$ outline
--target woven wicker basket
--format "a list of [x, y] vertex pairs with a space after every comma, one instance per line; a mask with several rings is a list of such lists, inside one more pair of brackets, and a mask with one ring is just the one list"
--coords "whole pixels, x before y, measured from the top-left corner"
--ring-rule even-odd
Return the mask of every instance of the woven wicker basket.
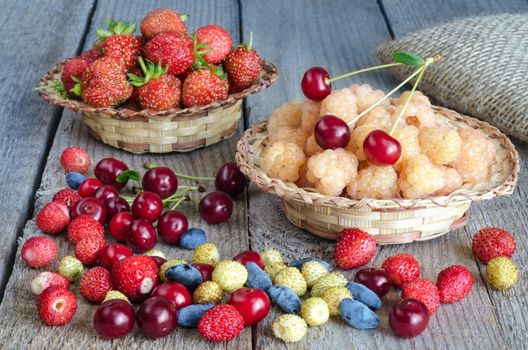
[[451, 110], [435, 106], [434, 109], [452, 125], [461, 128], [471, 127], [480, 129], [489, 136], [497, 147], [497, 157], [489, 178], [485, 182], [472, 185], [466, 185], [446, 196], [433, 196], [417, 199], [409, 199], [397, 198], [385, 200], [366, 198], [360, 200], [322, 195], [309, 188], [300, 188], [295, 184], [268, 177], [261, 169], [260, 164], [263, 151], [268, 142], [266, 120], [247, 130], [237, 144], [236, 159], [241, 171], [262, 190], [278, 195], [282, 198], [286, 215], [292, 223], [318, 236], [329, 239], [335, 239], [340, 231], [346, 227], [357, 227], [373, 234], [378, 244], [396, 244], [431, 239], [465, 225], [467, 221], [467, 211], [472, 201], [477, 201], [513, 193], [519, 173], [519, 157], [511, 141], [497, 129], [482, 121], [459, 114]]
[[138, 154], [149, 152], [154, 153], [185, 152], [211, 145], [230, 136], [235, 132], [238, 121], [242, 115], [241, 107], [243, 98], [269, 87], [278, 77], [278, 69], [272, 64], [263, 60], [263, 72], [257, 81], [250, 87], [240, 92], [229, 95], [228, 99], [203, 106], [185, 109], [173, 109], [161, 111], [142, 110], [138, 111], [122, 108], [96, 108], [77, 100], [65, 99], [53, 89], [53, 84], [60, 79], [63, 63], [58, 64], [41, 78], [38, 89], [40, 94], [48, 103], [81, 112], [85, 123], [91, 135], [105, 143], [116, 148], [120, 148]]

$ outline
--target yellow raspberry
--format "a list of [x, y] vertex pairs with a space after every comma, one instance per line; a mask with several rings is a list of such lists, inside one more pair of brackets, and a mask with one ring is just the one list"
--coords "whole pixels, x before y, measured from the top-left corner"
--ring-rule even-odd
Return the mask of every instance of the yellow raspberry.
[[285, 286], [291, 288], [298, 296], [302, 296], [306, 293], [307, 289], [307, 285], [306, 281], [301, 273], [297, 268], [293, 267], [287, 267], [280, 270], [276, 275], [273, 280], [274, 284], [278, 286]]
[[262, 168], [270, 178], [277, 178], [289, 182], [294, 182], [298, 180], [300, 168], [305, 162], [306, 158], [301, 147], [294, 143], [288, 143], [278, 142], [266, 148], [262, 160]]
[[462, 178], [456, 169], [443, 166], [438, 167], [442, 170], [445, 183], [443, 187], [435, 193], [441, 195], [445, 195], [449, 194], [458, 189], [464, 184]]
[[269, 133], [268, 135], [270, 142], [272, 145], [279, 142], [288, 143], [295, 143], [302, 149], [305, 145], [309, 134], [302, 129], [293, 129], [285, 127], [277, 129], [274, 133]]
[[316, 122], [320, 119], [320, 109], [321, 103], [313, 101], [306, 99], [302, 105], [302, 118], [301, 125], [302, 129], [309, 133], [313, 133]]
[[304, 148], [305, 152], [308, 156], [312, 156], [319, 153], [323, 151], [323, 150], [317, 143], [313, 134], [311, 134], [306, 141]]
[[388, 129], [392, 127], [393, 123], [393, 118], [392, 114], [393, 110], [391, 106], [379, 105], [371, 110], [363, 116], [358, 120], [357, 125], [370, 125], [375, 126], [379, 129]]
[[[416, 127], [420, 129], [426, 127], [434, 127], [436, 123], [435, 112], [431, 107], [419, 102], [409, 102], [403, 113], [402, 118], [407, 125], [411, 125]], [[397, 118], [404, 105], [398, 105], [394, 110], [393, 114], [393, 118]]]
[[335, 286], [345, 286], [348, 281], [341, 272], [332, 272], [318, 279], [311, 289], [311, 295], [319, 297], [329, 288]]
[[227, 292], [231, 292], [236, 289], [243, 287], [247, 279], [248, 275], [247, 271], [244, 265], [236, 261], [228, 260], [224, 260], [217, 263], [212, 273], [212, 280], [218, 284], [223, 291]]
[[183, 259], [172, 259], [174, 260], [169, 260], [162, 264], [160, 268], [159, 269], [159, 277], [162, 282], [168, 282], [168, 280], [165, 275], [166, 272], [170, 267], [175, 266], [181, 264], [187, 264], [187, 261]]
[[155, 256], [160, 257], [164, 259], [166, 259], [165, 255], [161, 250], [157, 249], [151, 249], [144, 254], [147, 256]]
[[268, 273], [268, 274], [272, 280], [274, 279], [278, 272], [287, 267], [288, 266], [281, 262], [274, 262], [266, 266], [265, 267], [265, 272]]
[[507, 257], [496, 257], [489, 261], [486, 267], [486, 278], [488, 282], [494, 289], [501, 290], [506, 290], [511, 288], [517, 283], [519, 275], [518, 269], [511, 259]]
[[224, 293], [221, 287], [216, 282], [212, 281], [207, 281], [200, 284], [194, 291], [192, 296], [194, 304], [217, 304], [221, 303], [223, 299]]
[[280, 251], [276, 249], [270, 248], [269, 248], [263, 251], [261, 255], [261, 256], [264, 266], [267, 266], [272, 264], [273, 263], [283, 263], [283, 257]]
[[272, 329], [274, 336], [288, 343], [291, 342], [297, 342], [301, 340], [305, 335], [307, 331], [307, 325], [305, 321], [300, 317], [296, 315], [292, 314], [283, 314], [275, 319], [272, 325]]
[[307, 178], [310, 182], [315, 184], [319, 193], [323, 194], [336, 196], [340, 195], [343, 190], [357, 175], [358, 161], [355, 155], [343, 149], [336, 149], [334, 150], [328, 149], [320, 153], [313, 156], [308, 160], [308, 169]]
[[203, 243], [196, 248], [193, 253], [192, 259], [192, 263], [197, 263], [208, 264], [214, 266], [217, 264], [220, 259], [220, 256], [217, 248], [214, 243]]
[[[381, 90], [375, 90], [368, 84], [363, 84], [361, 85], [357, 84], [353, 84], [348, 88], [355, 94], [358, 108], [358, 113], [360, 113], [384, 97], [385, 93]], [[390, 101], [387, 99], [380, 104], [388, 107]]]
[[405, 198], [420, 198], [434, 193], [444, 187], [445, 183], [444, 174], [442, 170], [438, 168], [431, 162], [427, 156], [420, 154], [414, 158], [410, 159], [403, 164], [403, 169], [398, 180], [398, 184]]
[[306, 177], [308, 170], [306, 162], [301, 168], [300, 166], [299, 175], [299, 179], [295, 182], [298, 187], [305, 188], [313, 188], [315, 187], [309, 180], [308, 182], [307, 175]]
[[343, 286], [334, 286], [326, 289], [320, 297], [327, 303], [329, 310], [331, 316], [338, 316], [340, 313], [339, 309], [339, 305], [342, 300], [346, 298], [352, 298], [352, 294], [350, 290]]
[[[423, 93], [419, 91], [415, 91], [412, 96], [410, 100], [410, 102], [412, 102], [420, 104], [427, 106], [431, 106], [431, 103], [428, 97], [423, 94]], [[408, 97], [410, 93], [410, 91], [406, 91], [401, 94], [401, 95], [395, 102], [396, 105], [400, 105], [404, 104]]]
[[419, 139], [419, 129], [414, 126], [407, 126], [403, 127], [400, 127], [396, 129], [393, 135], [400, 143], [402, 148], [402, 152], [400, 157], [395, 166], [398, 168], [400, 167], [402, 163], [417, 156], [421, 153], [421, 149]]
[[130, 303], [129, 299], [122, 293], [116, 290], [112, 290], [107, 292], [102, 302], [104, 303], [104, 302], [109, 300], [118, 299], [123, 300], [129, 303]]
[[301, 305], [301, 316], [306, 322], [309, 326], [318, 326], [323, 324], [327, 322], [329, 318], [329, 309], [327, 303], [322, 298], [318, 297], [311, 297], [304, 300]]
[[313, 260], [314, 261], [309, 261], [303, 264], [301, 268], [301, 272], [306, 281], [308, 287], [312, 287], [316, 282], [320, 278], [328, 274], [328, 270], [320, 262]]
[[374, 124], [364, 124], [355, 128], [351, 133], [351, 138], [349, 142], [346, 147], [346, 150], [355, 154], [358, 160], [362, 161], [367, 160], [363, 151], [363, 143], [365, 139], [372, 131], [380, 129], [381, 130], [385, 130]]
[[357, 176], [347, 187], [347, 192], [348, 196], [354, 199], [362, 199], [366, 197], [380, 199], [385, 199], [397, 197], [398, 191], [397, 178], [397, 174], [393, 167], [379, 167], [374, 165], [370, 165], [365, 168], [360, 170]]
[[[340, 90], [335, 90], [321, 102], [320, 116], [328, 115], [328, 114], [337, 116], [346, 122], [349, 122], [357, 116], [357, 110], [356, 97], [349, 88], [345, 88]], [[353, 128], [353, 125], [349, 126]]]
[[275, 133], [278, 129], [286, 127], [293, 129], [299, 128], [301, 125], [301, 120], [302, 114], [301, 103], [297, 101], [292, 101], [282, 105], [273, 111], [271, 115], [268, 120], [267, 128], [269, 133]]
[[462, 141], [458, 133], [455, 129], [435, 127], [429, 127], [420, 129], [420, 145], [422, 153], [426, 154], [434, 163], [445, 165], [455, 160], [460, 154]]

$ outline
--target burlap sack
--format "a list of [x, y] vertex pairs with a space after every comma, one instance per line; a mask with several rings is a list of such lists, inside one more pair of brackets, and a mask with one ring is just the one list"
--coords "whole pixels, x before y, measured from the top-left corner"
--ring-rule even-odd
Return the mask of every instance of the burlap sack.
[[[391, 53], [397, 50], [405, 50], [427, 58], [438, 52], [444, 57], [441, 62], [429, 66], [418, 89], [437, 100], [439, 104], [487, 121], [507, 133], [524, 141], [528, 141], [528, 14], [505, 14], [461, 19], [417, 32], [387, 43], [378, 48], [378, 57], [384, 62], [392, 62]], [[416, 67], [397, 67], [390, 70], [402, 81]]]

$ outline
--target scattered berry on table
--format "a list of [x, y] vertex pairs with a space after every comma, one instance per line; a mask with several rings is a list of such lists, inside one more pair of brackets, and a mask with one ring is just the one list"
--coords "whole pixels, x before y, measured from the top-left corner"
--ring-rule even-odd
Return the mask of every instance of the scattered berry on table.
[[307, 324], [302, 318], [296, 315], [292, 314], [283, 314], [278, 317], [274, 320], [272, 325], [272, 329], [274, 336], [288, 343], [293, 342], [297, 342], [301, 340], [305, 335], [308, 329]]
[[118, 190], [122, 188], [126, 185], [126, 182], [117, 182], [116, 179], [121, 173], [129, 169], [127, 165], [121, 161], [117, 159], [113, 158], [102, 158], [96, 165], [94, 169], [94, 175], [104, 184], [110, 185], [114, 186]]
[[321, 294], [321, 298], [327, 303], [329, 311], [331, 316], [337, 316], [340, 314], [339, 307], [342, 300], [346, 298], [353, 298], [351, 291], [347, 288], [343, 286], [334, 286], [328, 288]]
[[94, 193], [94, 197], [104, 203], [109, 199], [119, 197], [119, 193], [116, 188], [110, 185], [103, 185], [96, 189]]
[[159, 9], [155, 9], [149, 12], [143, 19], [140, 27], [142, 35], [146, 40], [150, 40], [160, 33], [167, 32], [187, 33], [185, 22], [187, 16], [183, 15], [172, 9], [161, 8]]
[[133, 302], [138, 301], [147, 296], [157, 284], [158, 279], [157, 277], [158, 269], [155, 263], [150, 257], [142, 256], [132, 256], [118, 262], [112, 267], [111, 275], [114, 288], [126, 295]]
[[345, 269], [350, 269], [367, 264], [376, 253], [376, 243], [373, 236], [357, 228], [344, 228], [341, 232], [337, 239], [335, 247], [334, 258], [339, 267]]
[[168, 66], [168, 73], [175, 75], [179, 75], [186, 72], [190, 68], [194, 61], [194, 49], [193, 40], [186, 34], [174, 32], [165, 32], [157, 35], [146, 43], [143, 47], [143, 54], [145, 58], [156, 64], [160, 63], [163, 67]]
[[296, 313], [300, 311], [301, 305], [301, 301], [299, 297], [291, 288], [284, 286], [273, 286], [266, 290], [272, 302], [280, 308], [283, 312], [288, 313]]
[[26, 240], [22, 247], [21, 252], [21, 257], [24, 262], [29, 266], [33, 268], [40, 268], [45, 267], [49, 265], [55, 260], [58, 251], [58, 247], [54, 240], [47, 237], [41, 236], [35, 236], [37, 237], [32, 237]]
[[230, 52], [232, 47], [232, 39], [230, 34], [225, 29], [218, 25], [206, 25], [197, 29], [195, 34], [196, 36], [196, 44], [201, 45], [199, 44], [205, 45], [200, 49], [209, 51], [200, 55], [209, 63], [217, 64], [224, 60]]
[[313, 261], [308, 261], [302, 264], [301, 272], [306, 281], [307, 286], [311, 288], [316, 282], [320, 278], [328, 274], [329, 272], [327, 268], [323, 264], [318, 261], [312, 260]]
[[159, 277], [162, 282], [167, 282], [169, 281], [166, 276], [166, 271], [171, 267], [181, 264], [185, 264], [187, 263], [185, 260], [181, 259], [172, 259], [174, 260], [169, 260], [162, 264], [159, 269]]
[[199, 263], [208, 264], [214, 266], [219, 262], [220, 255], [216, 246], [214, 243], [204, 243], [199, 246], [194, 250], [192, 258], [192, 263]]
[[93, 236], [91, 237], [86, 237], [80, 240], [75, 246], [75, 254], [76, 258], [80, 260], [84, 265], [92, 265], [96, 263], [99, 257], [99, 255], [104, 248], [106, 244], [103, 238]]
[[194, 328], [198, 327], [199, 322], [205, 312], [206, 312], [216, 305], [212, 304], [203, 304], [205, 305], [197, 304], [193, 304], [183, 308], [178, 311], [178, 325], [183, 327], [190, 328]]
[[261, 253], [261, 256], [263, 263], [266, 267], [273, 263], [283, 263], [283, 259], [282, 254], [278, 250], [271, 248], [268, 249], [267, 249], [263, 251], [265, 252]]
[[106, 208], [103, 203], [99, 200], [95, 198], [90, 197], [86, 197], [81, 199], [74, 207], [70, 214], [71, 214], [72, 219], [82, 215], [88, 215], [92, 217], [103, 225], [105, 224], [106, 220]]
[[489, 261], [486, 267], [486, 278], [488, 282], [494, 289], [501, 290], [506, 290], [511, 288], [517, 283], [519, 276], [519, 271], [517, 267], [510, 258], [506, 257], [496, 257]]
[[220, 304], [223, 299], [224, 293], [222, 289], [216, 282], [211, 281], [207, 281], [202, 283], [195, 289], [193, 293], [192, 298], [194, 304]]
[[232, 200], [225, 192], [215, 191], [208, 194], [200, 200], [198, 208], [199, 213], [201, 218], [209, 224], [218, 224], [222, 223], [226, 221], [231, 217], [233, 210], [233, 204]]
[[54, 272], [44, 271], [45, 272], [40, 272], [35, 275], [31, 281], [31, 290], [35, 295], [39, 295], [46, 289], [53, 286], [58, 286], [63, 288], [68, 289], [70, 284], [68, 280], [59, 274]]
[[102, 302], [104, 303], [105, 302], [109, 300], [113, 300], [117, 299], [126, 301], [126, 302], [130, 303], [130, 302], [126, 296], [122, 293], [116, 290], [111, 290], [107, 292]]
[[179, 244], [183, 246], [181, 241], [181, 237], [187, 232], [188, 228], [188, 221], [185, 215], [181, 211], [171, 210], [166, 212], [161, 215], [157, 222], [157, 231], [160, 238], [165, 242], [171, 244]]
[[157, 194], [153, 192], [143, 191], [135, 198], [131, 207], [131, 211], [135, 218], [142, 219], [152, 222], [156, 221], [160, 217], [163, 210], [163, 205], [162, 200]]
[[300, 271], [304, 263], [311, 261], [316, 261], [323, 265], [329, 272], [332, 269], [329, 263], [328, 263], [322, 259], [318, 258], [299, 258], [301, 259], [296, 259], [291, 261], [288, 265], [291, 267], [297, 267]]
[[78, 193], [77, 191], [67, 188], [57, 191], [53, 197], [53, 201], [56, 202], [60, 203], [67, 206], [69, 211], [73, 209], [73, 208], [81, 198]]
[[472, 240], [472, 250], [477, 259], [483, 263], [486, 264], [492, 259], [500, 256], [511, 257], [516, 247], [516, 243], [514, 237], [505, 229], [488, 227], [480, 230], [475, 234]]
[[286, 267], [288, 268], [281, 269], [276, 275], [273, 280], [274, 284], [278, 286], [285, 286], [291, 288], [298, 296], [302, 296], [306, 293], [307, 289], [307, 284], [301, 272], [297, 268], [293, 267]]
[[94, 315], [93, 320], [94, 328], [99, 336], [105, 339], [116, 339], [124, 336], [132, 331], [135, 323], [135, 313], [133, 307], [127, 301], [118, 299], [110, 299], [112, 300], [105, 301], [98, 307]]
[[122, 212], [114, 215], [110, 221], [108, 228], [111, 236], [119, 242], [126, 242], [128, 235], [128, 230], [130, 225], [134, 219], [132, 214], [128, 212]]
[[54, 286], [48, 288], [43, 291], [38, 300], [38, 310], [40, 318], [48, 325], [53, 326], [63, 325], [68, 323], [72, 320], [77, 308], [77, 301], [74, 294], [67, 289], [59, 286]]
[[235, 261], [229, 260], [224, 260], [216, 264], [213, 271], [212, 276], [212, 280], [217, 283], [225, 292], [230, 292], [234, 290], [242, 287], [247, 281], [248, 273], [245, 267], [240, 263]]
[[345, 287], [352, 292], [352, 298], [357, 301], [361, 302], [373, 310], [378, 310], [381, 306], [381, 301], [377, 294], [362, 284], [354, 282], [348, 282]]
[[70, 221], [70, 213], [67, 206], [58, 202], [50, 202], [45, 205], [39, 213], [36, 218], [35, 222], [37, 226], [42, 232], [55, 235], [60, 234], [68, 225]]
[[473, 286], [474, 281], [470, 271], [462, 265], [453, 265], [442, 270], [438, 275], [436, 284], [439, 292], [440, 302], [445, 303], [452, 303], [464, 299], [470, 292]]
[[263, 270], [255, 262], [249, 262], [245, 265], [248, 272], [248, 278], [246, 283], [248, 287], [253, 288], [262, 289], [260, 290], [267, 291], [272, 285], [272, 281], [269, 275]]
[[162, 167], [160, 166], [149, 169], [143, 176], [142, 179], [142, 186], [144, 190], [156, 193], [163, 199], [164, 199], [172, 195], [177, 191], [178, 185], [178, 180], [173, 170], [167, 167]]
[[221, 304], [213, 307], [204, 313], [198, 324], [198, 330], [201, 336], [210, 341], [229, 341], [237, 337], [242, 331], [244, 327], [244, 319], [237, 309], [233, 306], [228, 304]]
[[230, 52], [225, 59], [224, 65], [225, 69], [228, 74], [230, 82], [239, 89], [245, 89], [251, 86], [261, 73], [262, 69], [262, 61], [257, 52], [252, 46], [252, 33], [250, 33], [250, 39], [248, 44], [241, 44]]
[[126, 245], [118, 243], [114, 243], [105, 246], [100, 252], [98, 258], [99, 256], [99, 262], [101, 266], [109, 270], [111, 270], [114, 264], [117, 262], [133, 255], [132, 251]]
[[151, 296], [163, 297], [167, 299], [173, 303], [177, 310], [192, 304], [192, 299], [191, 295], [188, 290], [184, 285], [177, 282], [167, 282], [159, 285], [153, 290]]
[[342, 319], [346, 322], [351, 326], [358, 329], [372, 329], [376, 328], [379, 324], [379, 319], [377, 315], [369, 308], [364, 304], [358, 301], [348, 298], [343, 299], [339, 305], [339, 309]]
[[127, 245], [135, 252], [140, 253], [144, 253], [152, 249], [155, 245], [157, 241], [157, 237], [155, 229], [151, 222], [147, 220], [141, 219], [137, 219], [132, 221], [128, 229]]
[[391, 277], [387, 271], [383, 269], [371, 268], [364, 268], [357, 271], [355, 275], [354, 281], [364, 285], [375, 293], [376, 293], [379, 298], [381, 298], [389, 292], [392, 285]]
[[99, 303], [103, 301], [107, 293], [112, 290], [113, 287], [111, 278], [110, 273], [107, 269], [98, 266], [91, 269], [85, 272], [81, 279], [79, 289], [82, 296], [90, 302]]
[[431, 316], [436, 312], [440, 305], [440, 299], [439, 292], [437, 287], [434, 283], [429, 280], [423, 278], [419, 278], [414, 281], [405, 284], [402, 288], [402, 299], [415, 299], [421, 301], [427, 308]]
[[327, 289], [334, 286], [345, 286], [348, 281], [341, 272], [332, 272], [318, 279], [311, 289], [311, 296], [321, 296], [324, 292]]
[[405, 283], [411, 282], [417, 279], [420, 275], [420, 267], [418, 261], [411, 255], [407, 253], [401, 253], [392, 256], [386, 259], [383, 263], [381, 267], [388, 272], [394, 285], [401, 288]]
[[94, 194], [97, 189], [98, 188], [104, 184], [98, 179], [94, 178], [85, 178], [81, 183], [77, 189], [80, 196], [84, 198], [89, 197], [93, 197]]
[[237, 196], [242, 193], [245, 189], [247, 184], [247, 180], [243, 173], [240, 170], [235, 162], [228, 162], [223, 165], [218, 171], [215, 177], [215, 189], [226, 193], [232, 198]]
[[107, 213], [107, 217], [106, 219], [107, 223], [109, 223], [113, 217], [119, 213], [124, 212], [130, 212], [130, 206], [126, 200], [124, 198], [120, 197], [116, 197], [108, 199], [104, 202], [106, 209]]
[[267, 316], [271, 307], [271, 303], [269, 297], [263, 290], [255, 288], [248, 288], [242, 287], [231, 292], [227, 300], [227, 303], [234, 306], [241, 314], [244, 320], [245, 326], [249, 326], [257, 324]]
[[327, 322], [330, 315], [328, 306], [325, 300], [319, 297], [310, 297], [302, 301], [301, 308], [301, 315], [308, 325], [313, 327], [321, 325]]
[[200, 272], [195, 268], [191, 265], [187, 264], [179, 264], [168, 268], [165, 273], [167, 280], [174, 282], [178, 282], [182, 284], [189, 290], [194, 290], [197, 286], [203, 282]]
[[76, 245], [80, 240], [84, 238], [95, 237], [103, 239], [104, 237], [104, 229], [103, 225], [92, 217], [88, 215], [80, 215], [71, 221], [71, 222], [68, 226], [68, 239], [72, 245]]
[[246, 266], [248, 262], [252, 262], [256, 264], [262, 269], [264, 269], [264, 265], [262, 261], [262, 259], [260, 255], [257, 251], [251, 250], [246, 250], [233, 257], [232, 261], [237, 261], [241, 263]]
[[274, 279], [278, 272], [284, 268], [289, 267], [282, 262], [274, 262], [270, 264], [268, 264], [265, 268], [265, 272], [269, 275], [271, 279]]
[[67, 279], [72, 282], [79, 280], [82, 276], [84, 272], [84, 267], [81, 261], [76, 258], [72, 256], [64, 256], [60, 261], [58, 267], [58, 273]]
[[423, 332], [427, 326], [430, 316], [427, 307], [420, 301], [413, 299], [403, 299], [394, 305], [389, 315], [389, 324], [393, 332], [398, 336], [405, 338], [415, 337]]
[[78, 172], [68, 172], [66, 175], [66, 182], [69, 187], [74, 190], [78, 190], [80, 186], [86, 179], [86, 177], [82, 174]]
[[177, 325], [177, 311], [173, 303], [163, 297], [151, 297], [142, 303], [136, 312], [136, 322], [142, 334], [149, 338], [156, 339], [164, 337], [173, 332]]
[[144, 254], [144, 255], [152, 257], [154, 256], [159, 257], [165, 259], [166, 259], [166, 257], [162, 250], [156, 249], [152, 249], [148, 251]]
[[206, 234], [202, 229], [196, 228], [190, 228], [181, 236], [180, 241], [180, 247], [187, 249], [192, 250], [196, 249], [199, 245], [206, 243], [207, 239]]
[[207, 281], [211, 280], [214, 267], [212, 265], [199, 263], [190, 264], [197, 269], [200, 273], [204, 282]]
[[91, 163], [90, 158], [87, 152], [81, 147], [67, 147], [62, 153], [60, 157], [60, 162], [62, 166], [66, 172], [74, 172], [85, 173], [88, 169]]

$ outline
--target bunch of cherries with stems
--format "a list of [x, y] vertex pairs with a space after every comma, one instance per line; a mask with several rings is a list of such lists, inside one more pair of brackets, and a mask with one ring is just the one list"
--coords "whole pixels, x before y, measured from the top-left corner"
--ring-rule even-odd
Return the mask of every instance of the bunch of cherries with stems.
[[369, 71], [403, 65], [418, 66], [418, 68], [403, 81], [382, 98], [360, 113], [348, 123], [334, 115], [324, 115], [316, 124], [314, 130], [314, 136], [317, 143], [322, 149], [331, 149], [344, 148], [350, 140], [350, 127], [366, 114], [379, 105], [403, 86], [417, 76], [410, 93], [407, 97], [401, 110], [389, 133], [382, 130], [375, 130], [369, 133], [362, 144], [366, 158], [372, 163], [378, 166], [389, 166], [395, 164], [401, 156], [402, 149], [399, 141], [392, 136], [406, 109], [412, 96], [423, 76], [427, 67], [432, 63], [437, 62], [442, 58], [439, 54], [423, 59], [416, 55], [402, 51], [395, 51], [392, 56], [395, 62], [387, 64], [369, 67], [351, 72], [332, 78], [324, 68], [318, 67], [309, 68], [305, 73], [302, 79], [301, 85], [304, 95], [309, 99], [315, 101], [321, 101], [331, 93], [331, 83], [341, 79]]

